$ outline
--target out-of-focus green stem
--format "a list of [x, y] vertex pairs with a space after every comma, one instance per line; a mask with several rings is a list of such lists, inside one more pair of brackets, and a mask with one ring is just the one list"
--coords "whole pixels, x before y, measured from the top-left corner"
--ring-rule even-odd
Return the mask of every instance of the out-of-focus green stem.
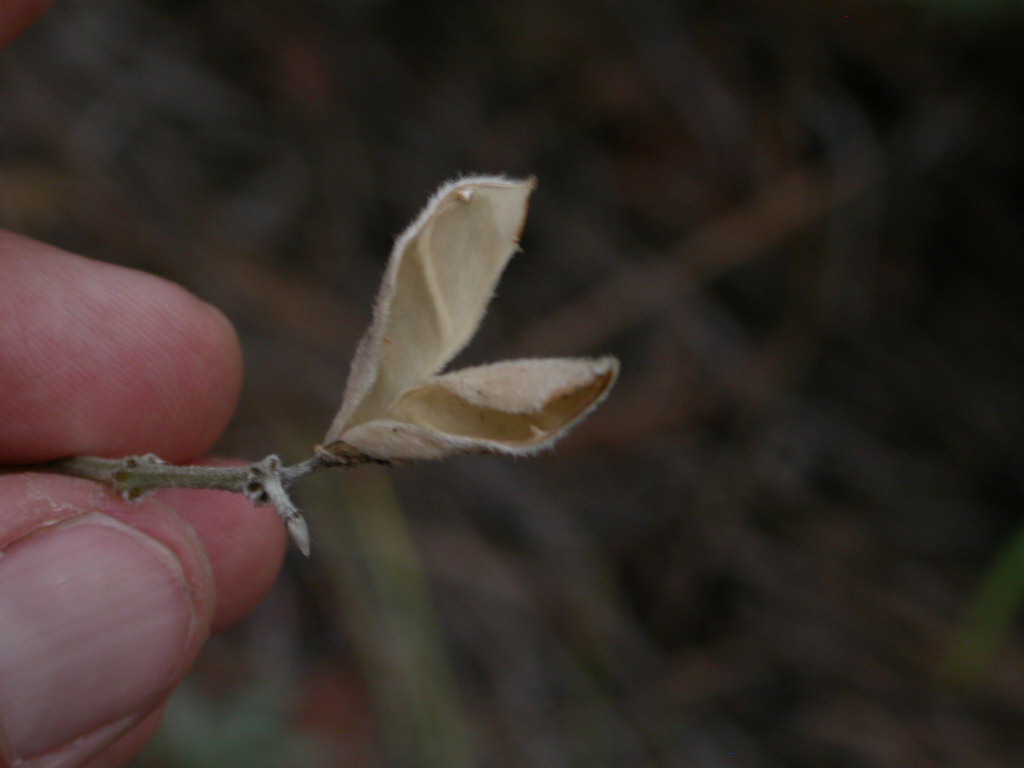
[[998, 554], [983, 579], [977, 594], [969, 608], [945, 660], [945, 675], [954, 682], [966, 686], [977, 684], [986, 668], [992, 661], [1000, 645], [1009, 633], [1014, 620], [1024, 604], [1024, 526], [1020, 526]]

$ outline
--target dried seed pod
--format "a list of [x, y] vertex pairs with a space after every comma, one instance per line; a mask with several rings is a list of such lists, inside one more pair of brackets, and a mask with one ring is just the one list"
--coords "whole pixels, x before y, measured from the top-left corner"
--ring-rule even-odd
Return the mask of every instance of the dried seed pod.
[[342, 404], [319, 450], [341, 458], [365, 457], [387, 461], [438, 458], [449, 454], [478, 452], [529, 453], [549, 445], [600, 402], [613, 384], [619, 367], [613, 358], [510, 361], [437, 375], [474, 335], [504, 268], [516, 250], [535, 180], [516, 181], [498, 177], [472, 177], [444, 185], [396, 242], [379, 293], [372, 323], [355, 355]]

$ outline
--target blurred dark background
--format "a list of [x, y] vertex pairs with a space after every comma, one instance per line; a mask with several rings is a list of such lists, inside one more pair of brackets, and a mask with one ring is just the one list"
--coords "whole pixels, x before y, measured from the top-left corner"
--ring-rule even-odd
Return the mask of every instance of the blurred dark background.
[[301, 486], [315, 536], [312, 560], [291, 556], [277, 588], [248, 622], [211, 643], [139, 766], [637, 767], [1024, 766], [1024, 637], [1017, 617], [1024, 588], [1024, 405], [1024, 292], [1024, 6], [1017, 0], [734, 0], [182, 1], [66, 0], [0, 58], [0, 224], [76, 252], [168, 276], [218, 306], [238, 325], [248, 370], [241, 408], [219, 451], [255, 459], [274, 451], [293, 461], [307, 457], [338, 406], [351, 351], [365, 327], [390, 243], [441, 182], [467, 171], [539, 176], [521, 253], [511, 264], [480, 334], [460, 363], [527, 355], [615, 353], [623, 362], [623, 377], [607, 403], [547, 457], [517, 461], [488, 457], [318, 477]]

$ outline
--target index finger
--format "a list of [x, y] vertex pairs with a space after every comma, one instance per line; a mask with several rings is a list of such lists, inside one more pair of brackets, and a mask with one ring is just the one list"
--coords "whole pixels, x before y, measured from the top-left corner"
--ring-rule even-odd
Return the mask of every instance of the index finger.
[[177, 463], [205, 453], [223, 430], [235, 406], [241, 382], [241, 351], [233, 328], [220, 312], [169, 281], [140, 272], [86, 259], [12, 233], [0, 232], [0, 464], [41, 462], [76, 454], [111, 456], [152, 452]]

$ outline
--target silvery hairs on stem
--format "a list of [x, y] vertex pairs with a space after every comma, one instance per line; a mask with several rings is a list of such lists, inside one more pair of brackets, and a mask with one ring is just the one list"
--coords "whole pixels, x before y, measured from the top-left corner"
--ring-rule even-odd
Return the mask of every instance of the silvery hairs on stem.
[[348, 467], [370, 462], [389, 464], [466, 453], [532, 454], [554, 443], [602, 401], [617, 378], [618, 362], [614, 357], [521, 359], [439, 373], [476, 333], [503, 269], [517, 249], [535, 179], [514, 180], [499, 176], [473, 176], [444, 184], [395, 243], [382, 281], [371, 324], [356, 350], [341, 406], [312, 459], [287, 467], [274, 455], [244, 467], [173, 466], [151, 455], [114, 459], [80, 456], [53, 463], [51, 470], [107, 483], [131, 499], [161, 487], [180, 487], [243, 492], [255, 505], [274, 504], [300, 551], [309, 555], [309, 536], [306, 523], [287, 493], [292, 484], [309, 473], [332, 466]]

